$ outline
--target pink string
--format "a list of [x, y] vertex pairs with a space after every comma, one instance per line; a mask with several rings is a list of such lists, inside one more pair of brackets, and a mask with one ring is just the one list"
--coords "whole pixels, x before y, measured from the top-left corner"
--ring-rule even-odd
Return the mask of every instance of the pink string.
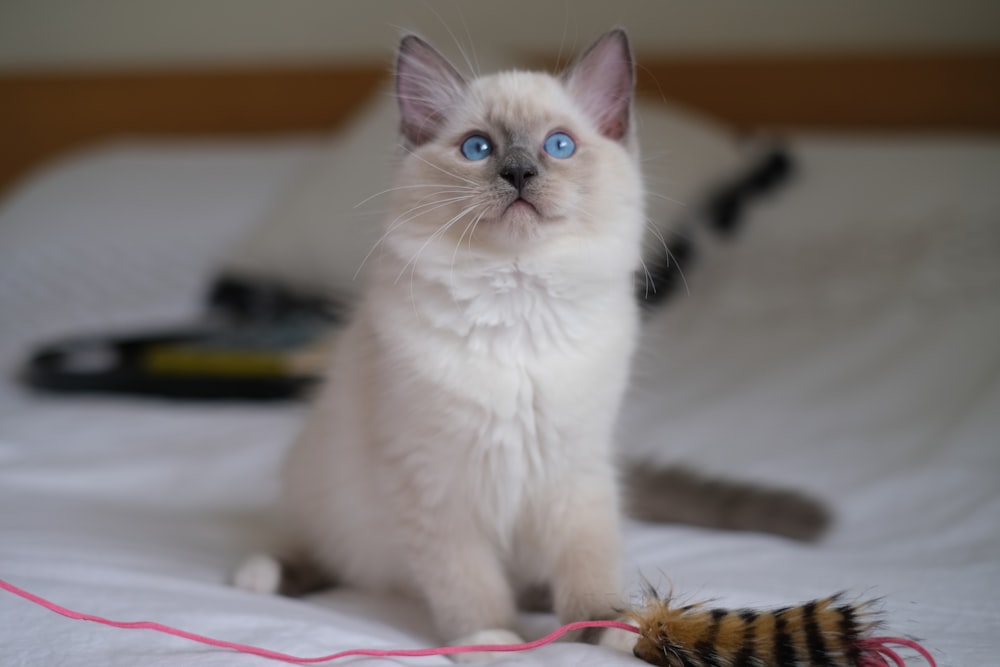
[[887, 661], [891, 660], [898, 667], [906, 667], [904, 659], [894, 650], [887, 645], [896, 645], [911, 649], [917, 653], [932, 667], [937, 667], [937, 663], [929, 651], [915, 641], [904, 638], [892, 637], [875, 637], [858, 640], [859, 648], [865, 652], [859, 663], [859, 667], [891, 667]]
[[478, 652], [513, 652], [530, 650], [551, 643], [573, 630], [598, 627], [615, 628], [637, 633], [638, 629], [631, 625], [616, 621], [584, 621], [567, 624], [538, 640], [517, 644], [458, 646], [418, 649], [354, 649], [317, 657], [299, 657], [258, 647], [220, 640], [178, 629], [155, 622], [144, 621], [122, 622], [82, 613], [64, 607], [0, 579], [0, 588], [63, 616], [73, 619], [87, 621], [123, 629], [146, 629], [171, 635], [207, 645], [227, 649], [271, 659], [300, 664], [315, 664], [354, 656], [381, 657], [419, 657]]

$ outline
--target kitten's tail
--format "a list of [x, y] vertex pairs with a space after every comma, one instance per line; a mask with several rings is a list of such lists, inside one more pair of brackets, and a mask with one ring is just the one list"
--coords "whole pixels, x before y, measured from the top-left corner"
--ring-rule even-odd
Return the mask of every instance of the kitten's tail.
[[645, 463], [634, 463], [625, 471], [624, 484], [626, 503], [629, 515], [637, 520], [661, 523], [679, 523], [710, 528], [770, 533], [804, 541], [817, 540], [833, 522], [829, 509], [819, 500], [796, 491], [706, 476], [683, 467], [659, 467]]

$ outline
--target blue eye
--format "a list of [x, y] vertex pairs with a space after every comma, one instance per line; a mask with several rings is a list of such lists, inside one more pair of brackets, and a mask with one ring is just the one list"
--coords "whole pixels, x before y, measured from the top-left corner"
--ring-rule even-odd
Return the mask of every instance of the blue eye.
[[544, 148], [547, 153], [553, 157], [560, 159], [564, 159], [573, 155], [576, 147], [573, 139], [565, 133], [561, 132], [554, 132], [547, 137], [544, 143]]
[[487, 137], [480, 135], [473, 135], [466, 139], [461, 146], [461, 152], [469, 161], [478, 161], [484, 159], [492, 153], [492, 145]]

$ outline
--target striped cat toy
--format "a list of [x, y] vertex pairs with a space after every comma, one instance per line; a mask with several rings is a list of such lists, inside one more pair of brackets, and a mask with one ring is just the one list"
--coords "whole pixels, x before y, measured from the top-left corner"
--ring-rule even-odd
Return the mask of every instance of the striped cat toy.
[[645, 608], [625, 613], [635, 626], [617, 621], [587, 621], [568, 624], [540, 639], [522, 644], [478, 646], [454, 646], [418, 649], [354, 649], [317, 657], [299, 657], [262, 648], [211, 638], [150, 621], [115, 621], [69, 609], [0, 579], [0, 589], [66, 617], [118, 628], [151, 630], [203, 644], [296, 664], [319, 664], [343, 658], [362, 656], [389, 657], [415, 657], [483, 652], [512, 652], [529, 650], [555, 641], [570, 631], [588, 628], [615, 628], [640, 634], [633, 653], [639, 658], [660, 667], [894, 667], [906, 667], [904, 660], [890, 645], [897, 645], [912, 649], [925, 659], [931, 667], [937, 667], [933, 657], [920, 645], [908, 639], [868, 636], [878, 624], [868, 610], [870, 603], [848, 604], [837, 595], [800, 606], [767, 611], [711, 609], [702, 604], [671, 608], [670, 599], [651, 596]]
[[798, 606], [767, 610], [710, 608], [705, 603], [676, 607], [671, 606], [669, 597], [661, 598], [652, 591], [644, 608], [625, 612], [638, 627], [639, 638], [634, 649], [635, 656], [660, 667], [890, 667], [889, 659], [898, 667], [904, 667], [904, 661], [889, 645], [897, 645], [916, 650], [932, 667], [937, 663], [923, 647], [908, 639], [870, 636], [880, 624], [871, 610], [873, 602], [849, 603], [839, 594]]

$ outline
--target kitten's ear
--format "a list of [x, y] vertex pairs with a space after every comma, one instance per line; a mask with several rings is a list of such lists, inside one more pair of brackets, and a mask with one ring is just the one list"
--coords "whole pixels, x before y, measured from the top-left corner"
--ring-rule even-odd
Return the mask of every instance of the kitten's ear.
[[606, 33], [596, 41], [563, 76], [572, 95], [592, 119], [603, 135], [615, 140], [623, 140], [628, 136], [631, 125], [632, 100], [634, 85], [634, 66], [632, 54], [626, 32], [620, 28]]
[[414, 145], [420, 145], [432, 139], [450, 110], [458, 101], [465, 87], [465, 81], [452, 64], [425, 41], [413, 35], [407, 35], [402, 38], [398, 49], [396, 71], [396, 91], [401, 113], [401, 124], [403, 135]]

